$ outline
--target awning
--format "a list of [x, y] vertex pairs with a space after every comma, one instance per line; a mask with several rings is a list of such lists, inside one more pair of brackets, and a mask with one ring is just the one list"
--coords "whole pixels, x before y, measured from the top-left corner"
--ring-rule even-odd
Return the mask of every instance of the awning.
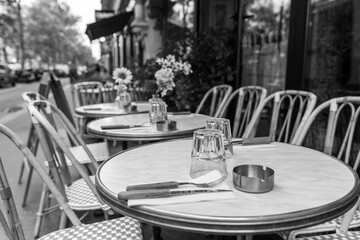
[[112, 17], [103, 19], [91, 24], [87, 24], [86, 34], [87, 34], [91, 41], [99, 38], [111, 35], [114, 33], [122, 31], [125, 26], [129, 23], [133, 15], [133, 11], [129, 12], [127, 12], [118, 14]]

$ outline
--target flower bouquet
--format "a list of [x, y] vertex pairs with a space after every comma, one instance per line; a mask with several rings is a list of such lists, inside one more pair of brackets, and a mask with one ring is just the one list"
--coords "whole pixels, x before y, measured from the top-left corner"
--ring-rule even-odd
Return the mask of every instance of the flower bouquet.
[[167, 91], [172, 91], [175, 86], [175, 82], [174, 81], [175, 77], [181, 74], [188, 75], [192, 72], [190, 63], [180, 61], [176, 61], [174, 56], [173, 55], [169, 55], [165, 58], [160, 58], [156, 60], [156, 64], [157, 62], [161, 67], [155, 74], [156, 82], [158, 86], [157, 94], [158, 93], [160, 93], [162, 97], [166, 95]]
[[161, 121], [167, 121], [167, 111], [165, 102], [157, 95], [160, 94], [163, 98], [167, 93], [168, 91], [172, 91], [175, 86], [175, 82], [174, 81], [175, 77], [181, 74], [187, 75], [192, 72], [190, 63], [180, 61], [176, 61], [175, 57], [173, 55], [169, 55], [165, 58], [160, 58], [156, 60], [156, 63], [162, 67], [155, 72], [156, 83], [157, 85], [157, 90], [152, 99], [149, 100], [150, 105], [149, 114], [150, 119], [150, 123], [155, 123]]
[[113, 72], [113, 79], [115, 80], [115, 84], [114, 88], [115, 88], [117, 92], [117, 96], [114, 102], [118, 102], [119, 106], [119, 108], [126, 108], [130, 106], [131, 104], [131, 98], [130, 94], [127, 90], [128, 88], [128, 84], [130, 84], [133, 77], [131, 71], [126, 68], [122, 67], [123, 68], [116, 68]]

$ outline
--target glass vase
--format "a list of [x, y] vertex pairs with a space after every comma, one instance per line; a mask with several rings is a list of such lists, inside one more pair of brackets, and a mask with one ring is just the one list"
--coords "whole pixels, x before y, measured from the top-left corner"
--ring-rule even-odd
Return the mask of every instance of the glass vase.
[[130, 93], [126, 91], [121, 91], [123, 92], [119, 92], [115, 100], [118, 104], [119, 109], [124, 109], [130, 106], [131, 104], [131, 97]]
[[156, 95], [152, 95], [154, 96], [149, 100], [149, 119], [151, 124], [154, 124], [160, 121], [166, 121], [167, 119], [167, 108], [166, 104], [163, 100], [163, 99], [156, 96]]

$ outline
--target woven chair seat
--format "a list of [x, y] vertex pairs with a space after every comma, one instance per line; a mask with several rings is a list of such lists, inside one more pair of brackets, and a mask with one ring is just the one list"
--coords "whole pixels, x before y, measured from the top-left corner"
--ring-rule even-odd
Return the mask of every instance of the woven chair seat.
[[[349, 228], [353, 228], [358, 227], [360, 226], [360, 211], [358, 210], [357, 209], [354, 215], [350, 224]], [[343, 216], [341, 216], [337, 218], [327, 222], [323, 223], [325, 225], [337, 226], [341, 224]], [[321, 224], [317, 226], [321, 226], [323, 224]]]
[[[96, 160], [97, 162], [106, 160], [109, 156], [110, 155], [108, 149], [107, 143], [105, 142], [98, 142], [100, 143], [96, 143], [86, 144], [86, 145]], [[69, 148], [71, 152], [79, 162], [79, 163], [83, 164], [90, 163], [91, 161], [84, 149], [80, 146], [75, 146]], [[71, 165], [71, 161], [66, 157], [66, 161]]]
[[[107, 205], [101, 205], [97, 198], [96, 197], [90, 189], [84, 180], [85, 179], [79, 179], [71, 184], [71, 186], [65, 188], [66, 196], [67, 196], [69, 201], [68, 203], [72, 209], [80, 211], [92, 210], [99, 209], [108, 210], [111, 208]], [[95, 183], [95, 176], [90, 176], [90, 180], [94, 183]]]
[[360, 239], [360, 232], [356, 232], [349, 231], [343, 234], [332, 234], [315, 236], [300, 238], [297, 239], [302, 240], [356, 240]]
[[[341, 224], [343, 216], [339, 216], [339, 217], [326, 222], [315, 226], [302, 229], [298, 230], [295, 230], [292, 234], [292, 235], [296, 234], [297, 235], [308, 235], [313, 233], [311, 232], [317, 232], [315, 231], [322, 228], [322, 232], [331, 231], [332, 231], [337, 228]], [[349, 226], [349, 229], [355, 228], [360, 226], [360, 211], [358, 210], [357, 209], [353, 217]], [[290, 233], [291, 232], [281, 232], [283, 233], [278, 233], [283, 239], [287, 239]], [[297, 238], [295, 239], [303, 239], [301, 238], [295, 237]]]
[[[93, 143], [85, 145], [89, 148], [90, 151], [93, 155], [96, 161], [101, 162], [105, 160], [110, 156], [106, 142], [101, 142], [97, 143]], [[78, 161], [81, 164], [87, 164], [91, 163], [91, 161], [89, 157], [86, 153], [82, 146], [74, 146], [69, 148], [70, 151]], [[65, 155], [66, 162], [68, 166], [71, 166], [72, 164], [68, 157], [66, 156]], [[49, 162], [45, 161], [45, 166], [48, 167], [48, 163]]]
[[82, 225], [76, 227], [59, 230], [51, 233], [39, 238], [39, 240], [102, 240], [114, 240], [112, 239], [121, 240], [142, 240], [142, 233], [141, 228], [139, 222], [131, 218], [127, 217], [123, 217], [115, 219], [96, 223], [92, 224]]

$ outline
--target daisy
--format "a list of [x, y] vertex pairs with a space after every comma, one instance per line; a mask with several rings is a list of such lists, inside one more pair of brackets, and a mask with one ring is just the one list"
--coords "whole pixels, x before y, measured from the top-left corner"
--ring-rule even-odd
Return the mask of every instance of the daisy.
[[123, 68], [116, 68], [113, 72], [113, 79], [114, 79], [116, 84], [129, 84], [131, 81], [133, 77], [131, 71], [126, 68], [122, 67]]

